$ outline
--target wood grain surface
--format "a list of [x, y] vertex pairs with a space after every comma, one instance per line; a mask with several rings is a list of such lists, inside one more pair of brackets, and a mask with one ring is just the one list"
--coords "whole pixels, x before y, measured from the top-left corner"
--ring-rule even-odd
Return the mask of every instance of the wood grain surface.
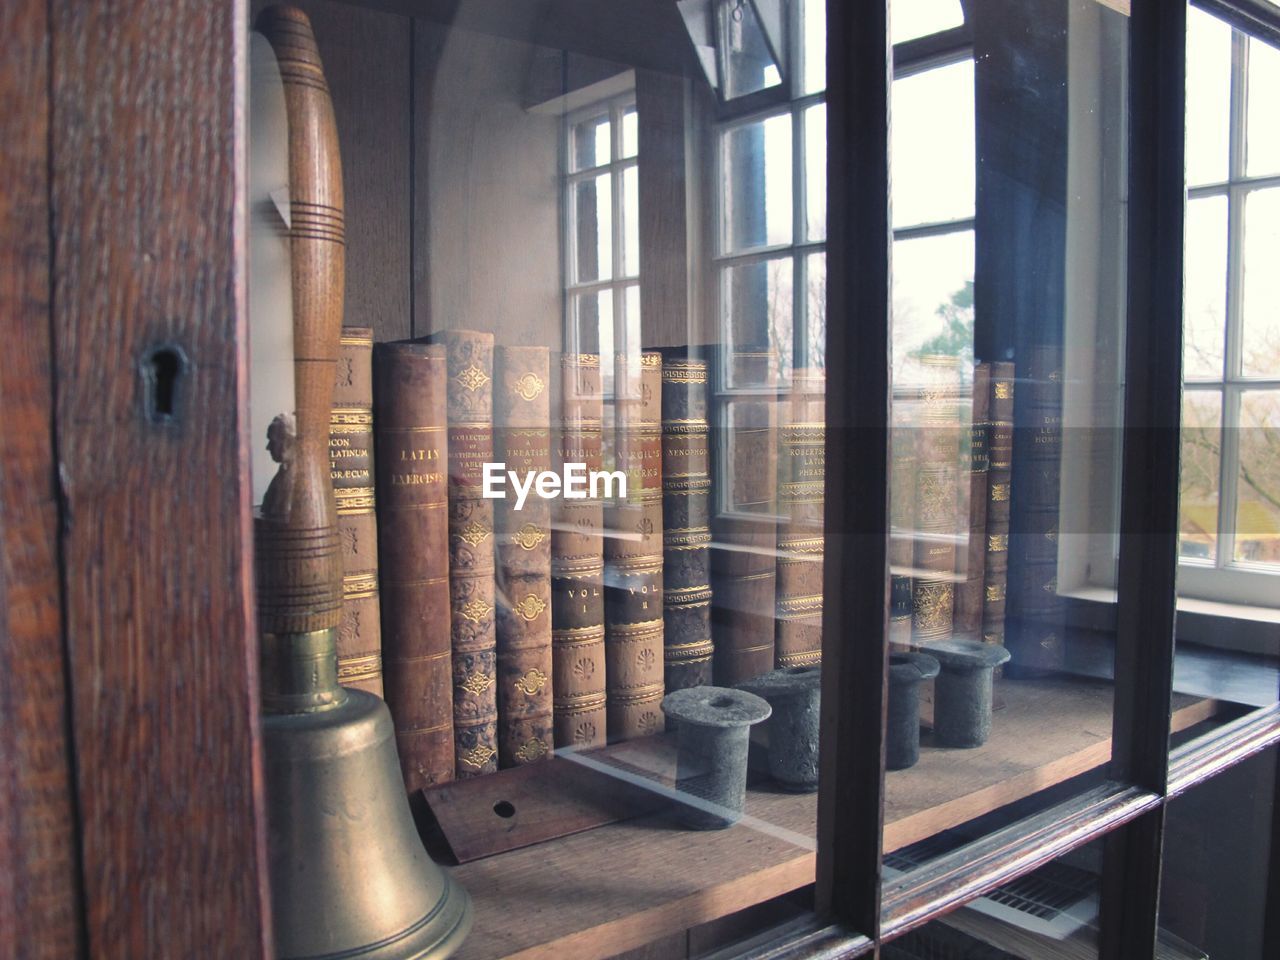
[[245, 10], [237, 3], [54, 0], [52, 4], [54, 273], [52, 323], [56, 375], [57, 453], [64, 503], [61, 536], [88, 951], [94, 958], [261, 957], [270, 956], [250, 552], [247, 414], [243, 91], [246, 68]]
[[56, 475], [53, 459], [53, 389], [49, 324], [50, 254], [48, 168], [49, 90], [48, 5], [42, 0], [0, 3], [0, 32], [6, 53], [0, 61], [0, 216], [0, 329], [6, 352], [0, 371], [0, 568], [0, 956], [56, 960], [81, 956], [83, 947], [79, 934], [80, 897], [58, 570]]

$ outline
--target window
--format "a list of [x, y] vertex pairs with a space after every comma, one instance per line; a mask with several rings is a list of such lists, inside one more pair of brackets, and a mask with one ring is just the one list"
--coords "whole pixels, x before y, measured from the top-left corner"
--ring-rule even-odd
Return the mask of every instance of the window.
[[[633, 91], [569, 114], [565, 121], [563, 193], [567, 340], [575, 353], [597, 353], [607, 358], [620, 353], [638, 355], [640, 345], [639, 231], [638, 216], [638, 121]], [[604, 362], [601, 369], [604, 396], [613, 396], [614, 365]]]
[[1280, 286], [1274, 266], [1280, 245], [1280, 139], [1268, 111], [1274, 108], [1272, 93], [1280, 88], [1280, 51], [1193, 7], [1188, 14], [1187, 183], [1183, 430], [1180, 534], [1181, 594], [1265, 605], [1275, 604], [1272, 576], [1280, 572], [1280, 310]]

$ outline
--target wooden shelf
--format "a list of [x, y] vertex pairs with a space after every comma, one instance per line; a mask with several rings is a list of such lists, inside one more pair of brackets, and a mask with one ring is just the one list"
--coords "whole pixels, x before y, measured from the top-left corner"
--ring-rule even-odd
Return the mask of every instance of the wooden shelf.
[[[453, 868], [453, 874], [473, 896], [476, 921], [457, 960], [598, 960], [647, 943], [663, 935], [710, 921], [811, 884], [814, 880], [816, 796], [778, 793], [766, 787], [749, 791], [746, 819], [728, 831], [685, 831], [657, 815], [610, 825]], [[887, 775], [885, 850], [903, 847], [1101, 765], [1111, 756], [1112, 686], [1097, 681], [1005, 681], [1000, 681], [1004, 707], [997, 712], [989, 744], [973, 751], [933, 748], [926, 734], [916, 767]], [[1217, 701], [1175, 696], [1173, 730], [1182, 730], [1213, 715]]]

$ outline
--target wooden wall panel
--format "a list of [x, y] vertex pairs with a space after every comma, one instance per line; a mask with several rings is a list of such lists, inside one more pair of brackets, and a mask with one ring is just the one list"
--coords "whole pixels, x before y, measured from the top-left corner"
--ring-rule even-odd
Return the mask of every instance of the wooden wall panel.
[[64, 506], [61, 538], [88, 948], [94, 958], [259, 957], [269, 956], [255, 630], [253, 624], [248, 475], [243, 101], [246, 54], [244, 3], [53, 0], [52, 17], [54, 296], [57, 450]]
[[48, 150], [49, 116], [48, 4], [42, 0], [15, 0], [0, 4], [0, 31], [5, 51], [0, 64], [0, 206], [0, 336], [5, 348], [0, 370], [0, 674], [0, 957], [58, 960], [81, 956], [79, 884], [57, 552], [57, 496], [53, 449], [53, 390], [49, 317], [50, 280]]

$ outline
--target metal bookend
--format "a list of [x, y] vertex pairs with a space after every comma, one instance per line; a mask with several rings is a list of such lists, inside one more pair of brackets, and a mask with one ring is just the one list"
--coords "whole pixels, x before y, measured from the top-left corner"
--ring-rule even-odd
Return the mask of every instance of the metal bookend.
[[262, 13], [256, 25], [274, 49], [288, 117], [288, 136], [295, 412], [277, 415], [268, 434], [272, 457], [279, 465], [255, 518], [256, 569], [261, 645], [264, 765], [267, 795], [272, 908], [277, 955], [285, 960], [415, 960], [447, 957], [457, 949], [471, 927], [469, 896], [429, 858], [415, 829], [401, 778], [390, 711], [378, 697], [337, 684], [337, 630], [342, 604], [342, 566], [328, 456], [328, 428], [342, 316], [344, 241], [341, 167], [331, 102], [309, 20], [296, 8], [272, 7]]

